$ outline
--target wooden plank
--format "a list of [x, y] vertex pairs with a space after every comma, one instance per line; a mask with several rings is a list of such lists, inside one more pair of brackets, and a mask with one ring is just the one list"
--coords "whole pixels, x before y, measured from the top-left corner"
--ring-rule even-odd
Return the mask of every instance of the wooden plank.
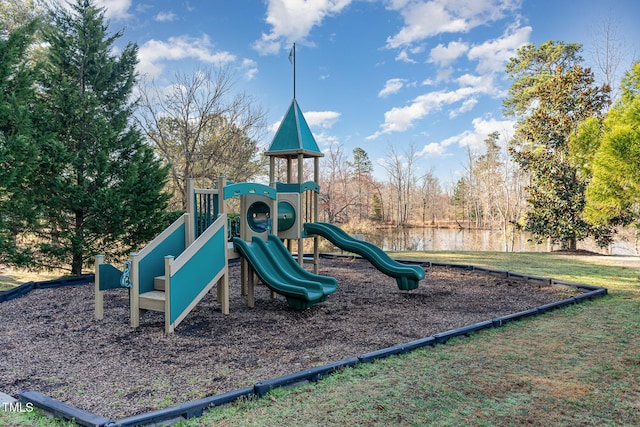
[[166, 281], [165, 280], [165, 276], [158, 276], [154, 278], [154, 289], [160, 291], [165, 291], [166, 287], [165, 285]]
[[165, 299], [166, 297], [165, 292], [159, 291], [151, 291], [140, 294], [139, 299], [139, 308], [144, 309], [162, 312], [165, 312]]

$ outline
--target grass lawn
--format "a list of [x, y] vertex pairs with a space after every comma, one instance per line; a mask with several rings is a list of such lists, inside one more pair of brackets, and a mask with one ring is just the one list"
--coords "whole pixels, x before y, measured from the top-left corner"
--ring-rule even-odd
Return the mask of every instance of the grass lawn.
[[63, 271], [59, 273], [51, 273], [31, 272], [26, 270], [22, 270], [4, 267], [5, 266], [0, 266], [0, 292], [11, 289], [24, 283], [32, 281], [44, 281], [58, 278], [64, 275]]
[[[610, 295], [590, 302], [553, 311], [541, 316], [511, 323], [504, 327], [479, 332], [470, 337], [451, 340], [447, 344], [385, 359], [372, 364], [362, 364], [329, 377], [317, 383], [286, 390], [275, 390], [263, 399], [239, 402], [228, 407], [209, 411], [204, 417], [181, 422], [178, 426], [349, 425], [385, 426], [389, 425], [480, 426], [640, 426], [640, 277], [640, 258], [592, 256], [573, 256], [533, 253], [438, 252], [395, 254], [402, 257], [478, 265], [607, 287]], [[31, 414], [3, 414], [0, 409], [0, 421], [14, 425], [68, 425]]]

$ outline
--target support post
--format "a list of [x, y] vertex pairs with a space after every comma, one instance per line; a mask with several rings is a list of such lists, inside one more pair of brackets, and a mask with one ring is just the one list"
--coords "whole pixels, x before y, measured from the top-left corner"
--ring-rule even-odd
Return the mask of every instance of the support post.
[[130, 256], [131, 265], [130, 270], [130, 277], [132, 285], [131, 289], [129, 290], [130, 320], [130, 326], [135, 328], [139, 326], [139, 324], [141, 313], [139, 307], [139, 257], [137, 253], [132, 253]]
[[165, 333], [169, 334], [174, 331], [174, 327], [170, 320], [171, 314], [170, 309], [171, 285], [170, 281], [171, 273], [171, 264], [175, 258], [172, 256], [164, 256], [165, 276], [165, 302], [164, 300], [165, 308], [164, 314], [165, 318]]
[[272, 184], [274, 183], [275, 179], [275, 157], [271, 156], [269, 158], [269, 183]]
[[247, 275], [248, 280], [247, 293], [247, 303], [249, 308], [254, 308], [255, 306], [255, 297], [254, 293], [255, 289], [255, 276], [253, 270], [249, 265], [248, 267]]
[[[303, 180], [303, 172], [304, 174], [303, 167], [304, 157], [302, 153], [298, 153], [297, 162], [298, 175], [297, 180], [298, 184], [302, 184]], [[304, 240], [301, 236], [298, 239], [298, 262], [300, 266], [303, 266], [304, 260]], [[302, 200], [299, 204], [301, 209]], [[300, 194], [301, 199], [303, 194]], [[302, 212], [297, 213], [302, 215]]]
[[[313, 237], [314, 253], [313, 270], [314, 274], [318, 274], [319, 268], [319, 238], [317, 235]], [[313, 191], [313, 215], [312, 222], [318, 222], [319, 218], [319, 196], [318, 192]], [[319, 183], [319, 157], [314, 157], [314, 182]]]
[[104, 307], [103, 296], [104, 291], [100, 290], [99, 285], [100, 281], [99, 266], [104, 263], [104, 255], [95, 255], [95, 268], [94, 291], [94, 318], [97, 320], [103, 320]]
[[217, 183], [218, 197], [218, 214], [226, 214], [226, 205], [224, 195], [224, 187], [226, 186], [227, 182], [226, 177], [224, 176], [220, 176]]
[[196, 217], [195, 200], [194, 195], [195, 189], [194, 178], [188, 178], [186, 184], [187, 208], [187, 213], [189, 214], [189, 218], [186, 222], [186, 228], [185, 226], [186, 234], [185, 239], [186, 247], [188, 247], [192, 244], [195, 239], [195, 225]]

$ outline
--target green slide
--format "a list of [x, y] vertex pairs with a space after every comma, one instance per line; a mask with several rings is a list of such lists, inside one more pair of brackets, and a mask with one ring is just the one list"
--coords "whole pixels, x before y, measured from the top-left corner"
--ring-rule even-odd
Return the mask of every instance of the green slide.
[[337, 282], [334, 278], [312, 274], [297, 264], [277, 236], [269, 236], [268, 242], [264, 242], [261, 238], [254, 236], [252, 242], [248, 243], [236, 236], [233, 240], [234, 248], [247, 260], [262, 282], [270, 289], [286, 297], [289, 307], [296, 309], [305, 309], [325, 300], [327, 296], [335, 291], [337, 287]]
[[317, 235], [325, 238], [338, 247], [344, 250], [358, 254], [365, 258], [376, 268], [388, 276], [395, 278], [399, 289], [404, 290], [409, 290], [416, 289], [421, 281], [425, 276], [424, 269], [418, 266], [406, 265], [394, 260], [390, 257], [380, 248], [368, 242], [353, 238], [347, 233], [337, 226], [327, 223], [304, 223], [304, 230], [307, 235]]

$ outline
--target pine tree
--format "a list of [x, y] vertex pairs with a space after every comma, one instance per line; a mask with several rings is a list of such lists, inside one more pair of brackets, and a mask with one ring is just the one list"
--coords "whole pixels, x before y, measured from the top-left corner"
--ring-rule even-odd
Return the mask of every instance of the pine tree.
[[51, 22], [42, 36], [49, 45], [41, 86], [40, 100], [46, 108], [45, 121], [41, 124], [52, 137], [43, 141], [40, 169], [34, 184], [40, 194], [43, 227], [37, 231], [32, 262], [37, 266], [48, 268], [70, 265], [71, 274], [79, 274], [96, 253], [108, 255], [123, 255], [156, 235], [164, 226], [164, 218], [168, 197], [162, 191], [167, 178], [167, 171], [144, 142], [142, 135], [132, 124], [132, 106], [130, 99], [135, 80], [135, 67], [137, 63], [137, 45], [129, 43], [118, 55], [113, 54], [115, 41], [122, 36], [122, 32], [109, 35], [104, 16], [104, 10], [96, 7], [91, 0], [78, 0], [69, 11], [59, 7], [50, 11]]
[[10, 32], [6, 39], [0, 38], [0, 194], [0, 253], [5, 263], [22, 264], [29, 260], [30, 251], [29, 247], [21, 247], [18, 243], [20, 235], [37, 224], [38, 208], [33, 189], [30, 184], [30, 178], [38, 174], [38, 164], [39, 150], [37, 142], [39, 138], [33, 124], [33, 119], [37, 114], [37, 104], [33, 103], [35, 95], [34, 85], [35, 79], [35, 70], [26, 59], [26, 53], [36, 30], [37, 22], [34, 21]]

